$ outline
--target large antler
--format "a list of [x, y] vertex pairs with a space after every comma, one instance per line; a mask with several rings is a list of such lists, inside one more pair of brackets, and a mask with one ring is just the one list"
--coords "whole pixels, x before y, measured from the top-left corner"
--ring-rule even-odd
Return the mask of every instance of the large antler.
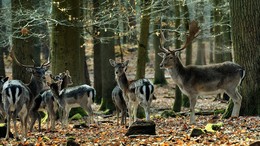
[[34, 68], [34, 65], [25, 65], [19, 62], [17, 59], [13, 50], [13, 48], [11, 48], [10, 53], [11, 58], [20, 66], [28, 68]]
[[189, 28], [189, 35], [187, 36], [185, 44], [180, 48], [179, 49], [175, 49], [171, 51], [171, 50], [164, 47], [164, 43], [167, 41], [161, 29], [160, 32], [160, 36], [161, 34], [160, 42], [161, 46], [160, 44], [160, 48], [163, 52], [168, 53], [173, 53], [177, 51], [180, 51], [184, 49], [198, 36], [200, 28], [199, 28], [198, 24], [199, 23], [194, 20], [190, 23]]
[[189, 28], [189, 34], [187, 38], [186, 37], [186, 41], [182, 48], [178, 49], [179, 50], [185, 49], [194, 39], [198, 36], [200, 28], [199, 29], [198, 22], [194, 20], [190, 23]]
[[[13, 60], [20, 66], [28, 68], [35, 68], [35, 61], [33, 60], [32, 60], [34, 64], [34, 65], [27, 65], [20, 63], [16, 57], [14, 52], [12, 47], [10, 51], [11, 52], [10, 55]], [[48, 65], [52, 62], [49, 61], [49, 59], [41, 65], [41, 69], [42, 68], [46, 66], [50, 66]]]

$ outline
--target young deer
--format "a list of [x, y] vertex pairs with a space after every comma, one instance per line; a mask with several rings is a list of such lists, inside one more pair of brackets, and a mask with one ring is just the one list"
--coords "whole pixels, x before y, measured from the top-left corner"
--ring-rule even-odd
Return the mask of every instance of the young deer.
[[123, 97], [123, 93], [121, 89], [120, 89], [118, 85], [113, 89], [112, 94], [112, 99], [114, 104], [116, 108], [117, 121], [117, 125], [119, 125], [119, 114], [121, 111], [121, 125], [125, 125], [126, 124], [127, 108], [125, 101]]
[[68, 125], [68, 119], [71, 108], [78, 107], [82, 107], [86, 112], [87, 110], [89, 117], [89, 122], [88, 120], [89, 125], [93, 121], [93, 111], [91, 106], [96, 95], [96, 92], [94, 88], [86, 84], [72, 87], [70, 87], [63, 89], [60, 91], [59, 87], [59, 83], [55, 82], [56, 83], [52, 83], [49, 85], [54, 97], [54, 98], [62, 110], [63, 111], [62, 118], [62, 124], [63, 128], [66, 128]]
[[4, 83], [2, 93], [2, 101], [4, 105], [4, 109], [6, 114], [7, 120], [7, 128], [6, 137], [4, 138], [8, 139], [9, 137], [10, 125], [11, 116], [12, 117], [14, 124], [15, 133], [15, 137], [18, 138], [18, 136], [16, 124], [16, 117], [19, 116], [21, 120], [23, 132], [22, 136], [25, 138], [27, 137], [27, 128], [28, 114], [34, 100], [34, 99], [40, 92], [42, 90], [45, 83], [45, 72], [48, 70], [50, 62], [44, 63], [39, 67], [32, 65], [25, 65], [19, 62], [16, 58], [13, 51], [11, 51], [11, 56], [16, 63], [21, 66], [26, 68], [26, 70], [32, 74], [31, 77], [29, 84], [25, 84], [19, 80], [10, 80]]
[[[58, 107], [58, 106], [54, 99], [53, 95], [50, 89], [46, 89], [41, 92], [37, 98], [35, 98], [34, 103], [31, 110], [30, 114], [31, 120], [30, 131], [34, 130], [33, 129], [33, 127], [37, 119], [38, 119], [39, 124], [38, 126], [38, 130], [41, 131], [41, 117], [38, 111], [47, 109], [48, 118], [47, 123], [47, 130], [49, 127], [49, 120], [51, 123], [51, 130], [53, 131], [55, 127], [56, 111], [57, 113]], [[68, 87], [68, 86], [73, 84], [70, 74], [68, 70], [64, 71], [66, 72], [60, 73], [59, 75], [53, 76], [51, 73], [50, 76], [53, 82], [60, 82], [63, 84], [59, 85], [62, 87], [59, 87], [61, 90]]]
[[137, 118], [137, 111], [138, 105], [140, 105], [144, 108], [146, 117], [146, 120], [150, 120], [150, 105], [153, 98], [154, 91], [154, 87], [152, 83], [147, 79], [141, 79], [133, 81], [130, 81], [127, 79], [125, 71], [126, 71], [129, 60], [126, 61], [122, 63], [116, 63], [114, 60], [110, 59], [110, 63], [115, 69], [115, 74], [117, 83], [120, 89], [122, 90], [124, 99], [127, 105], [128, 112], [129, 116], [129, 127], [132, 123], [132, 119], [134, 123], [135, 122]]
[[[233, 111], [232, 112], [232, 116], [239, 116], [239, 112], [241, 104], [242, 97], [239, 93], [237, 87], [239, 86], [245, 75], [245, 70], [239, 65], [235, 63], [231, 62], [225, 62], [217, 64], [197, 66], [193, 65], [188, 66], [184, 66], [180, 60], [177, 52], [178, 52], [186, 48], [188, 44], [192, 42], [193, 39], [198, 35], [199, 29], [197, 22], [192, 21], [189, 30], [189, 34], [183, 47], [179, 49], [172, 50], [161, 47], [163, 53], [158, 53], [163, 59], [160, 65], [162, 69], [166, 68], [169, 72], [173, 80], [178, 86], [182, 92], [184, 94], [188, 96], [190, 101], [190, 108], [191, 112], [190, 119], [190, 123], [195, 123], [195, 110], [194, 110], [198, 95], [199, 96], [216, 94], [221, 93], [225, 93], [229, 95], [232, 99], [234, 103]], [[166, 40], [161, 32], [162, 37], [161, 42]], [[163, 45], [163, 42], [160, 43]]]

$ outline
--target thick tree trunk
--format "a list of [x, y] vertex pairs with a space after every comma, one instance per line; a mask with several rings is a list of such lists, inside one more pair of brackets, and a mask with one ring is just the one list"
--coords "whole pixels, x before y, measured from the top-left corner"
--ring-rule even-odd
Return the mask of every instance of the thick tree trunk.
[[[179, 39], [180, 35], [178, 28], [179, 28], [181, 24], [180, 13], [180, 2], [179, 2], [176, 0], [174, 0], [175, 10], [175, 16], [177, 19], [175, 21], [175, 29], [177, 30], [175, 34], [176, 39], [175, 44], [175, 48], [180, 48], [181, 46], [181, 41]], [[181, 111], [182, 101], [182, 93], [179, 88], [180, 87], [176, 86], [175, 91], [175, 100], [173, 104], [173, 109], [176, 113], [177, 112]]]
[[[94, 60], [93, 65], [94, 63], [94, 87], [96, 90], [97, 96], [96, 94], [95, 103], [101, 103], [102, 93], [102, 81], [101, 74], [102, 76], [101, 59], [101, 43], [98, 38], [99, 36], [98, 36], [100, 29], [99, 31], [99, 27], [94, 25], [93, 28], [93, 33], [95, 36], [93, 38], [93, 44]], [[93, 17], [95, 17], [96, 13], [97, 15], [99, 11], [100, 4], [98, 0], [93, 0], [93, 5], [94, 9], [93, 13]], [[99, 18], [94, 18], [96, 19], [98, 19]]]
[[[115, 108], [112, 99], [111, 94], [113, 89], [116, 85], [115, 77], [114, 73], [114, 69], [109, 62], [109, 59], [115, 59], [115, 50], [114, 46], [115, 46], [114, 32], [112, 31], [115, 24], [114, 25], [112, 21], [109, 25], [103, 25], [102, 28], [104, 28], [100, 30], [100, 35], [105, 38], [106, 38], [106, 42], [101, 43], [101, 69], [103, 70], [101, 75], [102, 81], [102, 97], [100, 109], [101, 110], [105, 111], [105, 110], [109, 113], [111, 113]], [[100, 4], [104, 4], [100, 7], [103, 9], [108, 9], [111, 8], [106, 6], [113, 6], [113, 0], [100, 0]], [[113, 28], [111, 29], [104, 29], [106, 28]]]
[[260, 1], [256, 0], [230, 0], [231, 18], [231, 25], [232, 35], [234, 54], [234, 60], [241, 65], [246, 69], [246, 75], [244, 80], [240, 89], [240, 93], [241, 93], [243, 97], [242, 104], [240, 112], [241, 115], [260, 115], [260, 97], [259, 99], [260, 91], [260, 74], [259, 76], [260, 68], [260, 27], [259, 29], [260, 23], [260, 7]]
[[[13, 37], [12, 40], [13, 45], [12, 48], [18, 60], [23, 64], [29, 65], [29, 64], [33, 65], [32, 59], [36, 61], [39, 58], [40, 54], [37, 55], [39, 56], [35, 56], [35, 50], [34, 45], [37, 44], [34, 37], [32, 36], [29, 37], [30, 33], [29, 33], [33, 28], [28, 27], [24, 27], [27, 22], [22, 20], [17, 23], [14, 23], [19, 19], [16, 17], [23, 17], [21, 16], [15, 15], [17, 11], [25, 11], [32, 10], [33, 2], [31, 1], [27, 1], [22, 4], [12, 1], [12, 18], [14, 22], [12, 24]], [[25, 83], [28, 83], [32, 74], [28, 73], [24, 67], [19, 66], [15, 63], [13, 63], [12, 70], [13, 75], [13, 79], [17, 79], [21, 80]], [[28, 33], [23, 33], [22, 35], [21, 31], [22, 29], [24, 30], [28, 30]], [[36, 65], [39, 65], [39, 61], [38, 64]], [[27, 31], [22, 31], [25, 32]]]
[[135, 78], [137, 79], [144, 78], [145, 76], [145, 69], [147, 58], [148, 48], [149, 32], [150, 18], [150, 14], [151, 8], [150, 10], [151, 2], [150, 0], [144, 0], [142, 1], [143, 5], [142, 13], [141, 24], [141, 28], [139, 44], [138, 49], [137, 67], [136, 76]]
[[154, 72], [155, 70], [154, 77], [154, 84], [167, 84], [167, 82], [165, 76], [164, 70], [160, 69], [160, 64], [162, 60], [162, 58], [157, 54], [160, 52], [161, 52], [159, 48], [160, 44], [160, 36], [159, 36], [155, 33], [159, 33], [160, 26], [160, 22], [159, 20], [161, 19], [156, 19], [157, 15], [156, 13], [154, 16], [153, 14], [153, 16], [155, 20], [153, 26], [154, 24], [153, 31], [154, 29], [153, 34], [153, 47], [155, 51], [155, 62], [154, 69], [155, 67]]
[[[85, 54], [84, 50], [80, 46], [80, 33], [79, 29], [76, 24], [77, 24], [77, 20], [70, 20], [69, 15], [73, 18], [78, 18], [80, 13], [79, 4], [79, 0], [68, 0], [66, 1], [60, 0], [53, 3], [52, 10], [52, 18], [58, 21], [63, 20], [67, 20], [64, 25], [58, 24], [54, 24], [52, 27], [51, 43], [52, 53], [52, 73], [57, 74], [66, 70], [69, 70], [72, 77], [73, 85], [77, 85], [85, 83], [84, 67], [85, 63], [85, 56], [81, 54]], [[67, 13], [61, 12], [60, 8], [68, 9]], [[59, 3], [59, 5], [56, 4]]]

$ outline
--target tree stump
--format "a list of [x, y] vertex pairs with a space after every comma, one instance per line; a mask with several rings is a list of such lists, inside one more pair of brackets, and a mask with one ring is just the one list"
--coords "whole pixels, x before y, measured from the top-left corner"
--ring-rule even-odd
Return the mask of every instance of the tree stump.
[[152, 135], [156, 135], [155, 128], [155, 123], [152, 121], [145, 121], [141, 120], [143, 121], [137, 121], [132, 124], [129, 128], [126, 134], [125, 134], [126, 136], [133, 135], [145, 135], [143, 134]]

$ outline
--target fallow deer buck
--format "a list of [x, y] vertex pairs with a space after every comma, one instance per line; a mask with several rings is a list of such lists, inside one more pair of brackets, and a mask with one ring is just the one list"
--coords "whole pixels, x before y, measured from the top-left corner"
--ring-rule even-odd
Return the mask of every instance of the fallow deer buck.
[[116, 108], [117, 124], [118, 126], [119, 124], [119, 113], [121, 113], [121, 125], [125, 125], [126, 123], [127, 111], [127, 107], [124, 99], [122, 90], [120, 89], [118, 85], [113, 89], [112, 94], [112, 99], [114, 104]]
[[20, 66], [24, 67], [29, 72], [33, 75], [31, 75], [30, 83], [26, 84], [19, 80], [10, 80], [5, 82], [3, 86], [2, 95], [2, 100], [7, 120], [7, 128], [6, 137], [4, 138], [9, 139], [10, 123], [11, 117], [13, 120], [15, 132], [15, 137], [18, 138], [18, 136], [16, 124], [16, 118], [18, 115], [21, 121], [22, 133], [22, 137], [25, 138], [27, 137], [27, 127], [28, 115], [34, 99], [40, 92], [42, 90], [45, 83], [45, 72], [48, 70], [50, 62], [46, 62], [41, 65], [42, 66], [29, 65], [25, 65], [21, 63], [17, 60], [13, 51], [12, 49], [11, 52], [11, 56], [16, 63]]
[[197, 101], [197, 97], [204, 95], [209, 95], [221, 93], [225, 93], [231, 97], [234, 103], [233, 111], [232, 112], [232, 116], [239, 116], [239, 113], [241, 105], [242, 97], [238, 91], [238, 87], [245, 76], [245, 69], [239, 65], [233, 62], [228, 61], [221, 63], [209, 65], [194, 65], [184, 66], [180, 60], [179, 55], [178, 57], [178, 52], [186, 48], [192, 41], [198, 35], [199, 29], [198, 23], [195, 21], [191, 21], [189, 28], [189, 34], [184, 45], [181, 48], [172, 50], [164, 48], [164, 41], [166, 40], [162, 32], [161, 35], [161, 47], [162, 53], [158, 53], [163, 59], [160, 65], [162, 69], [166, 68], [169, 72], [173, 80], [178, 86], [182, 92], [184, 94], [188, 96], [190, 101], [190, 112], [191, 110], [190, 119], [190, 123], [193, 124], [195, 123], [195, 106]]
[[141, 79], [133, 81], [130, 81], [127, 79], [125, 71], [126, 71], [129, 61], [128, 59], [127, 61], [120, 63], [118, 63], [111, 59], [109, 59], [111, 65], [114, 67], [115, 71], [116, 80], [119, 87], [123, 92], [123, 96], [125, 101], [126, 102], [129, 116], [129, 126], [131, 126], [133, 120], [134, 123], [137, 119], [137, 111], [138, 105], [142, 106], [145, 110], [146, 120], [150, 120], [150, 107], [153, 97], [154, 91], [154, 87], [152, 83], [147, 79]]
[[85, 84], [72, 87], [70, 87], [60, 90], [59, 88], [59, 84], [58, 82], [54, 82], [49, 85], [54, 97], [54, 98], [62, 110], [63, 111], [62, 118], [62, 124], [63, 128], [66, 128], [68, 125], [68, 120], [70, 109], [76, 107], [80, 107], [87, 111], [89, 117], [88, 124], [92, 123], [94, 121], [93, 116], [93, 111], [91, 106], [96, 95], [96, 90], [92, 87], [88, 85]]
[[[47, 110], [48, 117], [47, 122], [47, 130], [49, 127], [49, 120], [51, 124], [51, 130], [53, 131], [55, 127], [56, 111], [57, 113], [58, 108], [58, 104], [55, 102], [52, 91], [50, 89], [46, 89], [41, 92], [37, 98], [35, 98], [34, 103], [31, 110], [30, 115], [31, 119], [30, 130], [31, 132], [33, 129], [33, 127], [37, 119], [39, 123], [38, 128], [38, 130], [41, 131], [41, 117], [38, 111], [45, 110]], [[73, 84], [72, 80], [71, 79], [70, 72], [67, 70], [55, 76], [54, 77], [51, 73], [50, 76], [51, 80], [52, 78], [52, 82], [60, 82], [61, 84], [59, 88], [62, 90], [63, 89], [68, 87], [68, 86]]]

